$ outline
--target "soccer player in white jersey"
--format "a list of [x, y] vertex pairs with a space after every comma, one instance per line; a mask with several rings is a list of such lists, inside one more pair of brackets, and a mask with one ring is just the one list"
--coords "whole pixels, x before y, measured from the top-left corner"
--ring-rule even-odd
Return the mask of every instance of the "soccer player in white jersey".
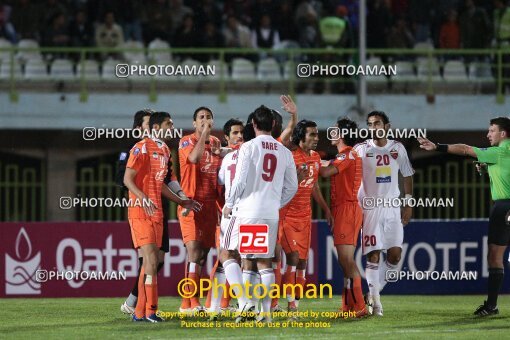
[[[226, 146], [234, 151], [227, 154], [222, 160], [221, 166], [218, 175], [218, 184], [224, 186], [224, 193], [228, 193], [235, 174], [238, 151], [243, 142], [243, 132], [244, 126], [243, 122], [238, 119], [232, 118], [227, 121], [223, 128], [225, 139], [229, 145]], [[223, 268], [218, 258], [211, 276], [212, 280], [216, 279], [218, 283], [218, 289], [210, 289], [208, 298], [210, 301], [208, 308], [209, 313], [211, 313], [211, 320], [216, 320], [220, 311], [229, 310], [228, 303], [230, 299], [222, 299], [224, 294], [222, 285], [227, 284]], [[229, 219], [225, 219], [222, 215], [220, 225], [224, 226], [222, 230], [227, 230]], [[221, 230], [220, 226], [220, 231], [219, 240], [222, 240]], [[218, 238], [217, 240], [217, 247], [219, 252]], [[222, 208], [223, 204], [217, 203]], [[225, 302], [225, 307], [220, 305]], [[245, 281], [243, 277], [243, 282]]]
[[[372, 111], [367, 118], [367, 123], [373, 138], [356, 145], [354, 149], [362, 159], [363, 171], [363, 178], [358, 197], [363, 209], [362, 245], [364, 254], [367, 258], [366, 277], [369, 288], [368, 302], [369, 308], [375, 315], [382, 316], [383, 310], [380, 298], [380, 292], [386, 284], [386, 271], [397, 269], [401, 257], [403, 238], [403, 227], [408, 224], [412, 214], [412, 207], [393, 207], [388, 204], [373, 205], [379, 199], [385, 199], [385, 202], [393, 202], [400, 197], [399, 182], [399, 171], [403, 177], [404, 194], [406, 198], [412, 197], [413, 187], [412, 175], [414, 171], [411, 165], [405, 147], [399, 142], [385, 138], [390, 127], [390, 123], [386, 114], [381, 111]], [[386, 251], [386, 260], [380, 262], [381, 251]]]
[[[255, 306], [249, 301], [247, 293], [242, 285], [242, 274], [241, 269], [235, 258], [239, 248], [239, 226], [244, 225], [268, 225], [268, 231], [267, 238], [268, 252], [259, 254], [242, 254], [242, 257], [256, 262], [262, 283], [268, 293], [275, 282], [275, 277], [272, 265], [278, 231], [279, 209], [284, 206], [292, 199], [298, 188], [296, 169], [291, 152], [271, 136], [271, 131], [274, 124], [274, 119], [270, 109], [265, 106], [261, 106], [254, 111], [252, 122], [256, 137], [241, 146], [237, 159], [236, 171], [233, 183], [228, 193], [223, 211], [223, 216], [230, 219], [225, 236], [222, 240], [220, 258], [227, 278], [239, 299], [239, 311], [244, 312], [253, 311]], [[262, 301], [262, 314], [258, 321], [270, 322], [271, 295], [267, 294]]]

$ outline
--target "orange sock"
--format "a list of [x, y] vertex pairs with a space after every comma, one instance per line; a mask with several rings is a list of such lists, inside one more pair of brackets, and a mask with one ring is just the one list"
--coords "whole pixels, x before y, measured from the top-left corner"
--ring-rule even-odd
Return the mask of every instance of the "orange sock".
[[[275, 285], [276, 283], [279, 287], [281, 292], [282, 284], [281, 264], [281, 261], [277, 261], [279, 262], [272, 262], [272, 266], [274, 271], [275, 279]], [[271, 308], [274, 308], [277, 304], [278, 306], [278, 298], [273, 298], [271, 304]]]
[[[182, 299], [180, 308], [183, 310], [186, 310], [191, 308], [191, 302], [189, 298], [185, 298], [183, 297]], [[188, 262], [186, 258], [185, 269], [185, 274], [184, 278], [188, 278]]]
[[225, 293], [222, 297], [221, 302], [221, 308], [225, 308], [229, 307], [231, 299], [231, 297], [229, 293], [230, 289], [230, 285], [229, 284], [227, 280], [226, 285], [226, 289], [227, 293], [225, 297]]
[[342, 298], [341, 300], [342, 304], [341, 308], [343, 312], [348, 312], [350, 309], [349, 304], [347, 301], [350, 293], [348, 289], [344, 287], [342, 291]]
[[157, 312], [158, 306], [158, 294], [157, 275], [146, 275], [145, 285], [145, 289], [147, 298], [146, 307], [146, 317]]
[[[199, 295], [198, 290], [196, 294], [196, 295], [190, 298], [190, 304], [192, 309], [198, 306], [200, 306]], [[200, 278], [198, 273], [194, 272], [190, 272], [189, 274], [189, 278], [195, 282], [196, 286], [197, 287], [201, 287], [199, 286], [200, 282]]]
[[350, 278], [345, 278], [344, 276], [344, 284], [342, 292], [342, 304], [341, 308], [343, 312], [347, 312], [351, 310], [353, 306], [351, 304], [352, 300], [351, 296], [351, 282]]
[[353, 280], [353, 294], [355, 301], [354, 305], [354, 309], [357, 313], [365, 308], [365, 304], [363, 296], [361, 281], [361, 276], [357, 276], [351, 280]]
[[145, 272], [143, 266], [142, 267], [140, 273], [140, 275], [138, 281], [138, 296], [137, 303], [135, 309], [135, 315], [137, 318], [141, 318], [145, 316], [146, 300], [147, 302], [144, 280], [145, 282]]
[[[216, 270], [219, 264], [219, 260], [217, 259], [215, 264], [210, 274], [210, 282], [213, 283]], [[206, 300], [205, 305], [206, 308], [210, 308], [213, 288], [212, 290], [211, 288], [208, 292]]]

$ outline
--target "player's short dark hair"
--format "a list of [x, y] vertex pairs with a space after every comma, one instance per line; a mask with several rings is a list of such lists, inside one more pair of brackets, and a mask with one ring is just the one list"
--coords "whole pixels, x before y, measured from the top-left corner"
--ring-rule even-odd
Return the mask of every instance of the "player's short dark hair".
[[355, 137], [357, 134], [356, 132], [358, 128], [357, 124], [352, 120], [347, 117], [340, 117], [337, 121], [337, 127], [339, 128], [340, 132], [344, 131], [348, 131], [348, 132], [345, 136], [341, 136], [345, 144], [352, 147], [353, 146], [357, 143], [357, 138]]
[[283, 118], [282, 116], [277, 110], [271, 109], [271, 114], [272, 112], [275, 123], [271, 131], [271, 134], [273, 138], [277, 138], [280, 137], [281, 134], [283, 129]]
[[198, 114], [198, 112], [200, 112], [202, 110], [208, 111], [211, 115], [212, 118], [214, 118], [214, 116], [213, 112], [210, 108], [203, 106], [199, 107], [194, 111], [193, 117], [193, 121], [195, 121]]
[[157, 111], [159, 112], [154, 112], [151, 116], [149, 120], [149, 125], [151, 129], [152, 129], [155, 124], [161, 125], [166, 118], [171, 119], [171, 117], [170, 113], [161, 111]]
[[154, 111], [150, 109], [144, 109], [137, 111], [134, 116], [133, 125], [133, 129], [140, 128], [142, 128], [141, 127], [143, 123], [143, 118], [147, 116], [151, 116]]
[[312, 127], [317, 127], [317, 124], [313, 121], [312, 121], [304, 119], [297, 123], [294, 129], [292, 134], [291, 141], [294, 144], [298, 146], [300, 142], [305, 140], [307, 129], [307, 128]]
[[497, 117], [490, 120], [490, 125], [496, 125], [500, 128], [499, 129], [504, 131], [507, 133], [507, 137], [510, 137], [510, 118], [506, 117]]
[[223, 128], [223, 131], [226, 136], [229, 136], [231, 131], [232, 126], [234, 126], [239, 125], [244, 127], [244, 123], [240, 120], [236, 118], [231, 118], [233, 119], [229, 119], [225, 124]]
[[367, 124], [370, 117], [377, 116], [381, 118], [382, 118], [384, 124], [389, 124], [390, 122], [390, 121], [386, 113], [382, 111], [373, 111], [369, 113], [367, 117]]
[[246, 125], [244, 126], [243, 133], [243, 138], [244, 142], [250, 141], [256, 137], [252, 121], [254, 114], [253, 112], [248, 116]]
[[262, 105], [256, 109], [253, 113], [253, 119], [254, 125], [256, 125], [258, 129], [259, 130], [267, 132], [271, 132], [273, 127], [274, 117], [274, 115], [272, 111], [267, 107], [263, 105]]

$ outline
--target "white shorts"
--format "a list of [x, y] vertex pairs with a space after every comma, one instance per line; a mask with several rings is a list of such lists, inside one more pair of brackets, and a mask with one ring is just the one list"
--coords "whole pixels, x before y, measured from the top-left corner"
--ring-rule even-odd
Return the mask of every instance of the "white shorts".
[[400, 208], [377, 207], [371, 210], [363, 210], [363, 216], [362, 237], [361, 241], [363, 250], [363, 256], [375, 250], [386, 250], [393, 247], [402, 247], [404, 233], [403, 229], [403, 225], [401, 221], [401, 213]]
[[241, 253], [242, 258], [273, 258], [278, 234], [278, 219], [268, 219], [252, 218], [233, 216], [230, 218], [226, 218], [222, 217], [220, 227], [220, 248], [228, 250], [235, 250], [239, 251], [239, 240], [240, 236], [239, 229], [240, 225], [268, 225], [268, 234], [262, 236], [266, 238], [263, 243], [267, 245], [267, 253], [261, 253], [245, 254]]

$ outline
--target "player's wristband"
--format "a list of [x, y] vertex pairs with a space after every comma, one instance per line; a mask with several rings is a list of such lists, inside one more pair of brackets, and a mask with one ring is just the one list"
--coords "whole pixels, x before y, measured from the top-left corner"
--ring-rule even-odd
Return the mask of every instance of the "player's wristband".
[[448, 144], [443, 144], [437, 143], [436, 146], [436, 151], [441, 152], [448, 152]]

